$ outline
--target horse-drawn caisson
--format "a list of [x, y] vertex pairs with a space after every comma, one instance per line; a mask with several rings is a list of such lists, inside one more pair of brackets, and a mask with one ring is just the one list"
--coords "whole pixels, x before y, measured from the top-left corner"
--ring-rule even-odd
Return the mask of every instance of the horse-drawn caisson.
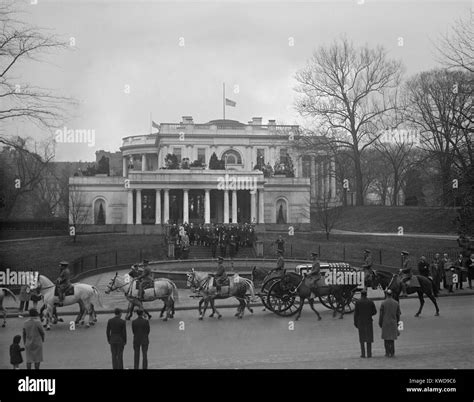
[[321, 320], [319, 313], [314, 307], [314, 298], [318, 298], [323, 305], [333, 311], [333, 316], [340, 312], [340, 319], [346, 313], [354, 312], [354, 307], [357, 300], [356, 292], [360, 291], [363, 286], [363, 272], [350, 266], [346, 263], [334, 263], [320, 262], [320, 275], [314, 280], [307, 275], [312, 268], [311, 264], [298, 265], [293, 272], [286, 272], [282, 270], [272, 270], [254, 267], [252, 271], [252, 280], [261, 283], [261, 289], [258, 295], [266, 308], [280, 316], [292, 316], [296, 314], [299, 320], [306, 298], [312, 309]]

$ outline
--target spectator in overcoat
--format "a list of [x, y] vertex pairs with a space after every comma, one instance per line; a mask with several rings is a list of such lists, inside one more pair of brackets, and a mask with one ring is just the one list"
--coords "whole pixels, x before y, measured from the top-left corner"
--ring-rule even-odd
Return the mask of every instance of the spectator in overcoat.
[[395, 353], [395, 341], [399, 335], [398, 328], [398, 324], [400, 320], [401, 312], [399, 304], [392, 296], [392, 292], [390, 289], [386, 291], [386, 299], [382, 303], [380, 307], [379, 320], [379, 325], [382, 330], [381, 338], [384, 339], [385, 353], [385, 357], [394, 357]]
[[367, 348], [367, 358], [372, 358], [373, 329], [373, 321], [372, 316], [376, 314], [377, 312], [374, 302], [367, 297], [367, 290], [361, 290], [361, 299], [356, 302], [354, 314], [354, 326], [358, 329], [361, 352], [361, 358], [366, 358], [366, 350], [365, 345]]
[[143, 310], [139, 309], [137, 312], [138, 317], [132, 321], [132, 331], [134, 336], [133, 340], [134, 356], [134, 370], [139, 368], [140, 353], [140, 349], [142, 350], [143, 360], [142, 365], [143, 369], [147, 369], [148, 367], [147, 353], [149, 344], [149, 338], [150, 328], [149, 321], [143, 318]]
[[470, 289], [472, 289], [472, 281], [474, 278], [474, 253], [472, 253], [468, 262], [468, 284]]
[[27, 369], [31, 369], [32, 363], [34, 364], [35, 369], [40, 369], [40, 364], [43, 360], [43, 344], [45, 340], [45, 333], [42, 325], [38, 317], [38, 311], [32, 308], [29, 312], [30, 318], [24, 323], [23, 330], [23, 340], [26, 352], [26, 359]]
[[123, 352], [127, 339], [126, 324], [125, 320], [121, 319], [122, 311], [117, 307], [114, 311], [115, 316], [108, 320], [106, 331], [107, 340], [110, 345], [112, 357], [112, 365], [113, 369], [123, 369]]

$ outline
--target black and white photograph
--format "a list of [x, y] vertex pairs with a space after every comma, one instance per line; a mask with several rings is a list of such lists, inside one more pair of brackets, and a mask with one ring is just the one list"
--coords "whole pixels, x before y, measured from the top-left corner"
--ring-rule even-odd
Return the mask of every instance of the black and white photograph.
[[368, 398], [383, 400], [382, 392], [408, 400], [471, 400], [474, 394], [466, 376], [474, 367], [474, 125], [474, 2], [470, 0], [178, 0], [0, 0], [0, 351], [1, 401], [14, 397], [65, 400], [79, 383], [102, 387], [118, 396], [127, 383], [181, 380], [206, 373], [191, 389], [198, 394], [202, 385], [208, 398], [224, 396], [212, 383], [226, 382], [226, 392], [250, 393], [245, 384], [258, 379], [262, 391], [309, 386], [332, 384], [332, 396], [349, 397], [354, 386]]

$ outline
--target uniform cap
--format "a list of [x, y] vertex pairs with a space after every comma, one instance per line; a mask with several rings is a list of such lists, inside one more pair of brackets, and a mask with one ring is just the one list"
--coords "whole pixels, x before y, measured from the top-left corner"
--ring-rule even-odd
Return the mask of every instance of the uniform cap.
[[409, 252], [405, 250], [400, 253], [403, 255], [409, 255]]
[[364, 252], [369, 253], [370, 253], [370, 250], [369, 249], [365, 249]]
[[67, 266], [70, 264], [66, 261], [61, 261], [59, 264], [59, 266]]
[[312, 253], [311, 251], [311, 255], [316, 256], [320, 255], [318, 253], [318, 252], [313, 251]]

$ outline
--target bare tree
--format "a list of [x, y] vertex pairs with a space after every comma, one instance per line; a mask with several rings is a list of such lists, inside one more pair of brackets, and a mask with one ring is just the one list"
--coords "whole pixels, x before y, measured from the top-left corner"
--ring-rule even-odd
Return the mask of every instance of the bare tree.
[[469, 19], [459, 19], [453, 25], [448, 33], [440, 37], [439, 43], [435, 45], [435, 47], [439, 54], [439, 60], [444, 66], [450, 69], [462, 69], [473, 74], [474, 70], [474, 31], [472, 23]]
[[[299, 84], [296, 89], [301, 95], [296, 102], [296, 107], [301, 115], [314, 117], [320, 133], [327, 136], [329, 142], [340, 148], [348, 149], [354, 162], [355, 175], [356, 199], [358, 205], [363, 205], [364, 201], [363, 191], [364, 191], [361, 155], [379, 136], [378, 132], [385, 115], [397, 109], [397, 92], [403, 70], [401, 62], [388, 59], [386, 52], [381, 46], [371, 50], [368, 46], [356, 47], [344, 37], [328, 47], [320, 47], [313, 55], [306, 67], [297, 72], [296, 79]], [[303, 142], [309, 137], [301, 136]]]
[[[13, 3], [8, 1], [0, 3], [0, 121], [30, 121], [39, 127], [48, 129], [59, 126], [65, 111], [64, 106], [72, 102], [71, 99], [54, 95], [49, 91], [19, 80], [13, 75], [16, 69], [26, 63], [33, 61], [37, 62], [41, 61], [41, 57], [53, 51], [66, 47], [68, 45], [53, 35], [48, 35], [39, 29], [27, 25], [16, 18], [19, 10]], [[13, 147], [17, 145], [6, 133], [0, 132], [0, 142]]]
[[341, 216], [342, 211], [342, 207], [335, 207], [330, 191], [321, 195], [316, 203], [314, 211], [315, 213], [315, 220], [317, 224], [325, 233], [328, 240], [330, 235], [330, 234], [335, 225], [339, 220]]
[[442, 185], [442, 204], [447, 206], [452, 198], [452, 180], [463, 172], [468, 172], [473, 165], [473, 138], [472, 105], [473, 87], [472, 74], [461, 71], [433, 70], [418, 74], [408, 81], [405, 89], [407, 106], [405, 116], [406, 120], [420, 131], [421, 146], [438, 162]]
[[[74, 186], [69, 188], [69, 201], [68, 212], [70, 228], [70, 234], [73, 238], [73, 241], [76, 242], [77, 233], [81, 231], [88, 222], [89, 218], [90, 210], [90, 205], [86, 204], [84, 198], [84, 193]], [[73, 231], [71, 235], [71, 230]]]
[[20, 199], [28, 194], [34, 194], [43, 178], [49, 162], [53, 156], [48, 153], [48, 146], [44, 150], [44, 157], [28, 149], [28, 139], [17, 137], [8, 140], [12, 145], [4, 148], [1, 157], [4, 172], [2, 176], [2, 197], [4, 201], [4, 209], [3, 214], [5, 218], [9, 217]]

